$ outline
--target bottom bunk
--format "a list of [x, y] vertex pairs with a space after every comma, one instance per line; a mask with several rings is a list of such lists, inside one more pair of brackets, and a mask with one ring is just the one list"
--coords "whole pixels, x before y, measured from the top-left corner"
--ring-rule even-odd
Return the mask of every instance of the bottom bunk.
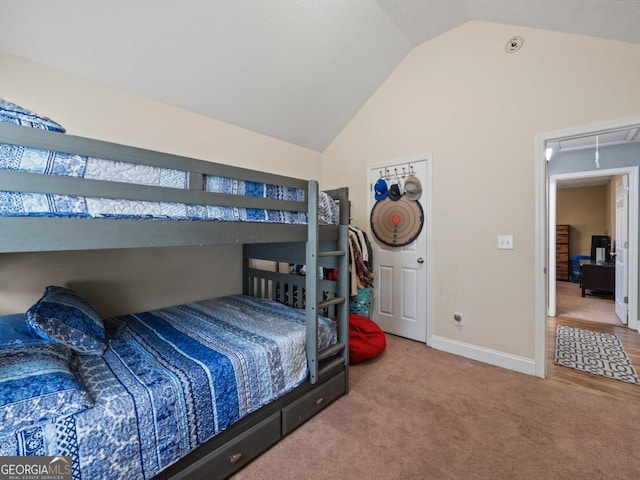
[[[0, 456], [55, 455], [71, 457], [73, 479], [125, 478], [130, 479], [213, 479], [228, 477], [317, 412], [348, 391], [347, 361], [335, 362], [321, 374], [313, 385], [308, 381], [306, 312], [269, 299], [240, 295], [219, 298], [104, 320], [104, 337], [95, 336], [95, 325], [85, 330], [90, 339], [63, 338], [67, 345], [33, 337], [23, 328], [14, 328], [16, 339], [4, 339], [2, 364], [18, 370], [32, 369], [26, 384], [11, 385], [12, 371], [0, 371], [0, 410], [3, 430], [0, 434]], [[57, 336], [61, 329], [42, 319], [54, 317], [52, 309], [74, 308], [79, 316], [96, 314], [75, 292], [52, 286], [27, 314], [26, 324]], [[333, 318], [317, 317], [317, 350], [334, 352], [341, 332]], [[47, 383], [47, 391], [36, 384], [40, 380]], [[33, 398], [17, 399], [18, 392]], [[59, 376], [52, 382], [51, 371]]]

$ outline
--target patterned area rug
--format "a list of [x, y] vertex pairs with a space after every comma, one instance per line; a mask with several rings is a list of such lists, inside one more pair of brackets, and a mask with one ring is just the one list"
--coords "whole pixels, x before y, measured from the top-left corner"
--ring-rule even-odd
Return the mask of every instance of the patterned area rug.
[[598, 375], [634, 384], [640, 384], [640, 380], [618, 337], [613, 334], [599, 332], [562, 325], [558, 325], [556, 334], [555, 364]]

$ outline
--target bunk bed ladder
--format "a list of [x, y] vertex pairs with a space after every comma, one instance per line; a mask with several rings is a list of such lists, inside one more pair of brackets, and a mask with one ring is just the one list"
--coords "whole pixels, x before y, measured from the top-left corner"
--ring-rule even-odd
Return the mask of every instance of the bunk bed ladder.
[[[336, 295], [324, 300], [319, 300], [320, 293], [318, 272], [322, 258], [334, 257], [336, 267], [339, 272], [347, 272], [348, 264], [347, 224], [341, 224], [339, 239], [335, 249], [320, 251], [318, 233], [318, 183], [310, 180], [309, 184], [308, 235], [306, 249], [306, 300], [307, 354], [310, 382], [314, 385], [320, 377], [339, 365], [348, 365], [348, 306], [347, 297], [348, 293], [347, 274], [338, 274], [338, 286]], [[318, 314], [327, 307], [332, 307], [338, 319], [338, 343], [322, 350], [318, 351], [318, 327], [317, 322]]]

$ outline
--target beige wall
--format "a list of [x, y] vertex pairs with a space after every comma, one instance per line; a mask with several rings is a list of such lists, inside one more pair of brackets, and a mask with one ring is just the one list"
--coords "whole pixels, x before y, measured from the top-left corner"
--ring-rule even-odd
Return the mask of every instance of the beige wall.
[[591, 235], [610, 235], [609, 222], [611, 209], [608, 185], [599, 186], [559, 189], [557, 191], [557, 224], [568, 224], [570, 228], [570, 236], [569, 253], [570, 257], [577, 255], [590, 255], [591, 249]]
[[[640, 115], [640, 45], [630, 44], [505, 25], [471, 22], [416, 47], [403, 61], [323, 154], [323, 183], [335, 187], [346, 179], [351, 190], [354, 222], [367, 226], [367, 166], [426, 152], [433, 154], [432, 230], [433, 234], [433, 336], [477, 347], [484, 352], [499, 352], [519, 358], [534, 358], [535, 294], [534, 280], [536, 211], [535, 196], [534, 143], [536, 134]], [[497, 234], [512, 233], [516, 239], [514, 251], [496, 250]], [[516, 34], [524, 37], [524, 47], [516, 54], [505, 54], [504, 44]], [[465, 321], [462, 327], [453, 324], [453, 311], [463, 312]]]
[[[303, 178], [319, 178], [321, 157], [319, 153], [133, 95], [128, 94], [30, 62], [0, 52], [0, 93], [1, 97], [54, 119], [66, 127], [68, 133], [266, 171]], [[34, 254], [2, 254], [0, 260], [0, 313], [22, 312], [38, 299], [47, 284], [70, 285], [88, 297], [106, 315], [135, 311], [236, 292], [241, 290], [241, 251], [238, 245], [201, 248], [171, 248], [86, 252]]]

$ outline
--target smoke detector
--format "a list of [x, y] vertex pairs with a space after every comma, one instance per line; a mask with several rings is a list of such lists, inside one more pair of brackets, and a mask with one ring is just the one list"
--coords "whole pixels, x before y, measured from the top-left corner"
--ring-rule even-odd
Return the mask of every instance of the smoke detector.
[[524, 42], [524, 39], [520, 36], [515, 36], [510, 39], [509, 40], [505, 46], [505, 49], [507, 53], [514, 53], [518, 51], [522, 46]]

